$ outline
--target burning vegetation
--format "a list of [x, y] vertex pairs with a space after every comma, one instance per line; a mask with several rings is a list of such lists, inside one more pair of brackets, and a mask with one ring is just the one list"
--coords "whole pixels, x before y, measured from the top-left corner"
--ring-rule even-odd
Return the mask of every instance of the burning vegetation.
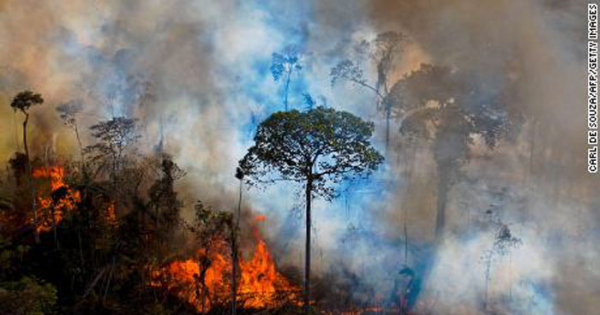
[[[35, 227], [38, 232], [48, 232], [50, 229], [55, 230], [57, 226], [65, 215], [76, 209], [77, 203], [81, 201], [80, 192], [70, 189], [68, 185], [64, 183], [64, 168], [61, 166], [51, 166], [47, 167], [41, 167], [33, 169], [32, 177], [36, 179], [49, 182], [49, 189], [45, 192], [42, 190], [38, 191], [38, 201], [39, 209], [36, 210], [38, 220]], [[34, 217], [29, 219], [33, 221]]]
[[[304, 287], [294, 271], [288, 277], [279, 269], [266, 241], [261, 235], [259, 225], [269, 224], [266, 215], [258, 214], [240, 224], [243, 184], [263, 184], [271, 181], [267, 174], [280, 172], [290, 180], [306, 181], [307, 231], [311, 230], [310, 209], [313, 197], [333, 198], [334, 184], [362, 172], [366, 174], [374, 170], [383, 159], [368, 143], [374, 126], [349, 113], [319, 107], [302, 113], [295, 110], [275, 114], [259, 126], [255, 145], [240, 162], [235, 175], [241, 184], [237, 213], [216, 210], [200, 201], [196, 202], [193, 220], [185, 220], [180, 213], [183, 206], [175, 189], [176, 183], [187, 174], [166, 154], [159, 151], [142, 158], [136, 151], [139, 137], [136, 119], [118, 117], [92, 125], [90, 129], [95, 142], [85, 147], [80, 143], [80, 160], [69, 161], [53, 155], [31, 158], [29, 154], [16, 153], [11, 161], [8, 179], [15, 198], [2, 214], [3, 222], [2, 237], [8, 241], [3, 246], [7, 264], [3, 271], [7, 282], [18, 288], [0, 292], [0, 306], [7, 309], [10, 294], [36, 287], [45, 288], [31, 299], [47, 297], [47, 301], [28, 310], [45, 312], [64, 302], [73, 313], [131, 313], [131, 305], [145, 305], [136, 311], [143, 313], [167, 312], [213, 314], [229, 313], [250, 314], [265, 311], [282, 314], [314, 312], [317, 300], [323, 300], [323, 291], [317, 290], [316, 300], [309, 295], [310, 255], [307, 255]], [[77, 126], [77, 112], [61, 105], [57, 111], [70, 127]], [[339, 309], [334, 314], [370, 314], [383, 308], [366, 306], [355, 310]], [[14, 99], [23, 104], [33, 97], [41, 104], [41, 98], [30, 92], [23, 92]], [[70, 266], [55, 274], [48, 266], [35, 264], [42, 257], [55, 268], [62, 264]], [[19, 275], [21, 266], [27, 266], [37, 278], [10, 278]], [[270, 138], [272, 132], [289, 133], [292, 137]], [[240, 234], [244, 226], [253, 232]], [[297, 145], [307, 140], [310, 148]], [[65, 277], [73, 280], [65, 284]], [[307, 234], [307, 247], [311, 243]], [[287, 161], [284, 166], [277, 161]]]
[[[309, 298], [308, 268], [303, 289], [297, 277], [288, 278], [278, 268], [276, 262], [260, 232], [259, 225], [268, 223], [267, 216], [260, 214], [245, 222], [252, 232], [241, 234], [242, 183], [263, 183], [261, 176], [280, 159], [297, 161], [280, 170], [308, 182], [306, 193], [308, 212], [312, 195], [332, 196], [334, 190], [329, 185], [363, 169], [373, 170], [383, 158], [367, 142], [374, 127], [349, 113], [319, 107], [306, 113], [295, 111], [276, 114], [259, 129], [282, 127], [276, 120], [282, 120], [284, 127], [280, 132], [289, 132], [297, 122], [303, 121], [302, 127], [293, 132], [295, 138], [274, 140], [267, 137], [257, 136], [257, 145], [240, 163], [235, 176], [240, 182], [240, 196], [237, 213], [215, 210], [199, 200], [194, 207], [195, 218], [190, 221], [183, 219], [180, 212], [183, 205], [175, 190], [176, 182], [186, 175], [169, 156], [161, 152], [140, 158], [136, 150], [139, 137], [136, 120], [122, 117], [100, 122], [89, 127], [96, 142], [86, 147], [80, 146], [81, 160], [69, 162], [52, 155], [31, 159], [29, 154], [16, 153], [10, 163], [11, 171], [8, 175], [15, 198], [2, 214], [3, 222], [2, 236], [8, 240], [3, 249], [7, 264], [3, 270], [7, 281], [29, 281], [20, 290], [28, 290], [35, 286], [49, 289], [31, 297], [36, 299], [47, 293], [48, 300], [27, 310], [45, 312], [55, 307], [56, 303], [69, 303], [73, 313], [130, 313], [132, 304], [143, 303], [140, 313], [172, 312], [183, 313], [220, 314], [228, 310], [235, 313], [248, 314], [264, 311], [286, 314], [309, 310], [316, 300]], [[313, 154], [305, 157], [300, 147], [289, 147], [287, 154], [279, 148], [312, 137]], [[49, 263], [57, 266], [65, 262], [70, 266], [54, 274], [48, 266], [29, 265], [42, 257], [47, 257]], [[19, 275], [19, 266], [29, 266], [34, 274], [44, 280], [10, 278], [10, 274]], [[58, 110], [62, 119], [69, 122], [68, 126], [77, 126], [77, 112], [67, 112], [68, 108], [61, 106]], [[11, 292], [0, 291], [0, 305], [8, 310], [8, 300]], [[14, 99], [25, 104], [34, 93], [25, 91]], [[64, 302], [54, 289], [73, 300]], [[369, 313], [370, 308], [365, 308], [356, 314]], [[240, 235], [253, 236], [239, 241]], [[72, 279], [71, 283], [64, 283], [65, 277]], [[18, 287], [20, 282], [8, 282]]]
[[[561, 31], [575, 38], [572, 20], [549, 28], [546, 21], [560, 21], [564, 10], [582, 11], [565, 1], [492, 1], [483, 5], [476, 1], [349, 1], [290, 1], [220, 2], [103, 1], [92, 6], [0, 1], [0, 45], [0, 78], [0, 154], [7, 163], [0, 170], [0, 314], [29, 315], [73, 314], [184, 315], [432, 315], [585, 314], [598, 309], [596, 271], [580, 267], [593, 265], [599, 258], [593, 243], [598, 236], [596, 183], [579, 173], [580, 130], [566, 123], [577, 111], [572, 102], [579, 96], [572, 56], [582, 52], [562, 48]], [[346, 16], [357, 18], [346, 23], [330, 23]]]
[[[218, 240], [214, 243], [216, 247], [209, 254], [204, 250], [198, 250], [193, 257], [185, 260], [176, 260], [153, 272], [153, 286], [166, 287], [173, 293], [182, 299], [186, 300], [200, 312], [208, 312], [213, 305], [223, 307], [227, 305], [231, 297], [231, 282], [232, 260], [227, 242], [223, 240]], [[277, 309], [286, 304], [295, 303], [298, 299], [302, 289], [295, 285], [278, 271], [274, 259], [271, 255], [266, 244], [255, 227], [255, 246], [248, 259], [239, 259], [239, 275], [236, 296], [239, 306], [248, 309]], [[257, 216], [257, 219], [265, 220], [263, 216]]]

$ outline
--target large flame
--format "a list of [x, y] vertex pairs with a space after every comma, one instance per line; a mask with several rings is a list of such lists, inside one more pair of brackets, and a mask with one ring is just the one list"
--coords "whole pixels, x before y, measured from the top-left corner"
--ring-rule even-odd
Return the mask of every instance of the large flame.
[[[203, 250], [198, 250], [196, 257], [181, 261], [172, 262], [160, 271], [154, 272], [152, 285], [161, 285], [176, 293], [179, 298], [187, 301], [199, 311], [207, 311], [213, 306], [224, 302], [231, 301], [231, 287], [232, 261], [227, 249], [228, 244], [224, 241], [219, 241], [213, 250], [208, 254]], [[267, 308], [278, 307], [285, 303], [296, 299], [300, 289], [294, 285], [277, 270], [275, 262], [270, 253], [266, 244], [255, 227], [256, 245], [252, 256], [249, 260], [239, 259], [239, 274], [237, 292], [237, 298], [240, 304], [247, 308]], [[259, 217], [256, 221], [263, 221], [265, 217]]]
[[[38, 179], [48, 179], [50, 191], [39, 190], [37, 196], [38, 202], [38, 206], [36, 210], [38, 214], [38, 220], [36, 227], [39, 232], [49, 231], [52, 227], [52, 212], [54, 215], [54, 224], [56, 225], [62, 220], [64, 213], [74, 210], [77, 204], [81, 199], [79, 191], [70, 189], [64, 181], [64, 168], [61, 166], [46, 166], [33, 169], [32, 176]], [[52, 197], [62, 189], [64, 190], [60, 197]]]
[[[277, 306], [282, 301], [294, 299], [296, 294], [299, 289], [293, 285], [282, 275], [277, 271], [276, 266], [265, 242], [261, 237], [257, 227], [253, 227], [253, 231], [257, 242], [252, 259], [246, 261], [240, 260], [241, 278], [238, 292], [244, 299], [244, 303], [245, 307], [262, 308]], [[262, 214], [255, 217], [255, 221], [265, 221], [266, 217]]]

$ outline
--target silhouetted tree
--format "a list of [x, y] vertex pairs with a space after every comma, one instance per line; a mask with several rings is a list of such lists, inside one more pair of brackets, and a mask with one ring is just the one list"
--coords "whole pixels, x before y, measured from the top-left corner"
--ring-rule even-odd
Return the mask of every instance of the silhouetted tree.
[[170, 156], [164, 155], [160, 163], [160, 176], [149, 189], [148, 194], [150, 199], [148, 207], [154, 210], [155, 222], [156, 227], [164, 236], [165, 243], [172, 245], [174, 233], [180, 219], [179, 214], [182, 203], [178, 199], [174, 187], [176, 181], [184, 177], [187, 174], [173, 162]]
[[403, 50], [404, 46], [408, 39], [406, 35], [400, 32], [389, 31], [380, 34], [368, 45], [372, 46], [370, 55], [377, 69], [377, 77], [375, 84], [369, 83], [361, 67], [352, 61], [347, 59], [340, 62], [332, 68], [330, 74], [332, 86], [341, 80], [348, 81], [363, 87], [375, 93], [376, 97], [376, 106], [378, 110], [382, 110], [386, 119], [385, 142], [387, 151], [390, 138], [390, 124], [392, 113], [392, 108], [386, 105], [383, 101], [389, 92], [389, 75], [394, 68], [394, 61]]
[[491, 281], [492, 264], [496, 256], [505, 256], [510, 254], [512, 250], [518, 247], [522, 244], [521, 240], [513, 235], [508, 225], [503, 223], [498, 218], [492, 222], [495, 234], [494, 238], [494, 242], [491, 248], [485, 251], [481, 257], [481, 261], [485, 266], [484, 274], [485, 278], [485, 286], [483, 304], [483, 310], [488, 313], [489, 301], [489, 285]]
[[225, 247], [218, 244], [220, 242], [227, 242], [232, 241], [228, 239], [231, 235], [231, 230], [233, 227], [233, 217], [231, 213], [214, 210], [210, 207], [206, 206], [199, 200], [195, 206], [195, 217], [193, 231], [201, 247], [204, 251], [198, 259], [198, 262], [200, 274], [194, 276], [200, 288], [197, 288], [197, 296], [201, 301], [202, 314], [206, 313], [206, 299], [210, 300], [208, 288], [206, 281], [206, 272], [210, 267], [212, 263], [211, 259], [213, 252]]
[[445, 213], [449, 189], [458, 179], [460, 172], [460, 168], [469, 158], [469, 147], [473, 141], [473, 135], [480, 135], [489, 147], [494, 147], [500, 137], [507, 130], [506, 121], [493, 98], [482, 100], [472, 98], [474, 86], [464, 80], [465, 76], [461, 76], [447, 67], [428, 65], [422, 65], [419, 69], [409, 74], [395, 84], [384, 101], [387, 107], [393, 108], [398, 112], [401, 125], [400, 129], [401, 133], [412, 137], [432, 142], [433, 155], [437, 166], [438, 193], [435, 235], [437, 242], [442, 236], [445, 225]]
[[25, 116], [22, 126], [23, 126], [23, 142], [26, 160], [26, 169], [29, 186], [31, 193], [31, 205], [33, 213], [35, 237], [36, 242], [39, 242], [39, 235], [37, 231], [37, 218], [35, 188], [32, 183], [31, 176], [30, 156], [27, 143], [27, 126], [29, 119], [29, 110], [31, 106], [40, 105], [45, 101], [40, 94], [27, 90], [17, 94], [13, 99], [10, 105], [16, 113], [16, 111], [22, 112]]
[[[445, 233], [446, 221], [446, 208], [451, 187], [458, 181], [461, 175], [461, 167], [470, 160], [470, 147], [473, 143], [474, 136], [480, 136], [489, 148], [493, 148], [501, 136], [505, 135], [509, 130], [503, 110], [504, 105], [494, 93], [478, 92], [477, 89], [483, 88], [468, 75], [442, 66], [422, 65], [419, 69], [407, 75], [393, 86], [384, 101], [385, 105], [396, 110], [401, 125], [400, 132], [411, 139], [429, 142], [436, 165], [437, 183], [437, 199], [435, 229], [434, 233], [435, 239], [431, 258], [427, 258], [423, 273], [418, 282], [428, 282], [432, 264], [437, 260], [438, 251]], [[482, 94], [490, 96], [487, 98], [475, 97]], [[420, 283], [416, 286], [424, 287]]]
[[235, 315], [237, 309], [236, 305], [237, 295], [237, 278], [238, 256], [237, 240], [237, 236], [240, 226], [240, 225], [242, 198], [243, 181], [244, 175], [243, 171], [240, 167], [236, 167], [235, 178], [239, 180], [239, 195], [238, 204], [234, 227], [231, 229], [232, 233], [231, 239], [232, 261], [232, 314]]
[[124, 117], [116, 117], [110, 120], [101, 122], [90, 127], [92, 134], [98, 141], [96, 144], [86, 147], [85, 152], [94, 153], [93, 160], [102, 160], [108, 158], [111, 168], [111, 177], [116, 185], [117, 175], [123, 165], [125, 156], [125, 152], [127, 148], [132, 146], [140, 136], [136, 132], [136, 121], [138, 120]]
[[15, 179], [17, 187], [21, 186], [21, 180], [22, 176], [27, 174], [27, 158], [25, 154], [18, 152], [16, 152], [14, 156], [10, 159], [9, 160], [9, 164], [12, 171], [15, 177]]
[[76, 136], [80, 152], [81, 162], [83, 168], [84, 158], [84, 152], [79, 132], [77, 117], [83, 109], [83, 104], [79, 101], [71, 101], [57, 106], [56, 109], [61, 119], [65, 125], [73, 130]]
[[[309, 312], [310, 288], [310, 262], [311, 204], [313, 195], [320, 196], [330, 201], [335, 195], [335, 184], [352, 177], [371, 174], [384, 159], [369, 143], [374, 127], [373, 123], [365, 122], [361, 119], [345, 111], [337, 111], [330, 108], [318, 107], [305, 112], [294, 110], [287, 112], [278, 112], [273, 114], [259, 125], [254, 139], [255, 143], [239, 163], [240, 167], [249, 178], [249, 183], [272, 183], [279, 180], [286, 180], [304, 184], [306, 203], [306, 249], [305, 272], [305, 311]], [[274, 177], [278, 173], [282, 178]]]
[[390, 92], [388, 86], [389, 82], [388, 78], [390, 73], [394, 67], [394, 61], [403, 50], [404, 49], [403, 45], [407, 42], [407, 36], [401, 32], [387, 31], [389, 32], [379, 33], [373, 42], [373, 50], [371, 55], [377, 67], [377, 74], [376, 89], [386, 95]]
[[273, 77], [276, 82], [281, 79], [283, 83], [284, 87], [284, 110], [287, 111], [288, 109], [288, 104], [289, 88], [291, 80], [292, 75], [294, 72], [298, 72], [303, 68], [299, 63], [299, 53], [295, 47], [288, 47], [281, 53], [272, 53], [272, 63], [270, 69]]

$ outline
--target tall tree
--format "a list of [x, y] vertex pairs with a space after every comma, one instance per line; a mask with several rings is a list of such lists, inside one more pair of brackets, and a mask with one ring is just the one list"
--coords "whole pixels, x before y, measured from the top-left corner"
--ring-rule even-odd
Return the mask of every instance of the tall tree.
[[335, 195], [335, 185], [345, 179], [368, 175], [383, 162], [383, 158], [371, 145], [370, 140], [374, 127], [373, 123], [366, 122], [350, 113], [322, 107], [317, 108], [304, 112], [294, 110], [287, 112], [278, 112], [273, 114], [259, 125], [254, 139], [255, 143], [239, 163], [250, 184], [263, 183], [272, 183], [279, 180], [286, 180], [303, 184], [306, 202], [306, 238], [304, 298], [305, 313], [309, 313], [310, 291], [310, 275], [311, 205], [313, 196], [320, 196], [330, 201]]
[[392, 115], [392, 108], [383, 101], [389, 93], [389, 76], [394, 68], [394, 62], [402, 51], [407, 40], [407, 36], [400, 32], [390, 31], [378, 34], [374, 40], [369, 45], [371, 48], [371, 59], [377, 70], [376, 79], [374, 84], [369, 82], [360, 66], [351, 60], [343, 60], [331, 69], [330, 75], [331, 79], [331, 84], [335, 85], [338, 81], [343, 80], [351, 82], [369, 90], [375, 93], [376, 97], [376, 108], [384, 113], [386, 122], [385, 137], [386, 151], [388, 147], [390, 139], [390, 126]]
[[[176, 182], [185, 176], [186, 172], [181, 169], [172, 159], [169, 155], [163, 154], [160, 161], [160, 165], [155, 165], [159, 167], [160, 176], [152, 185], [148, 191], [149, 200], [148, 207], [154, 210], [154, 215], [155, 229], [159, 231], [160, 241], [169, 247], [174, 246], [174, 239], [176, 228], [179, 224], [180, 216], [180, 209], [182, 204], [178, 197], [174, 187]], [[158, 164], [158, 160], [154, 163]]]
[[239, 181], [239, 194], [237, 210], [235, 221], [235, 225], [231, 229], [232, 234], [231, 239], [232, 261], [232, 315], [235, 315], [237, 310], [236, 304], [237, 296], [237, 277], [238, 257], [237, 234], [239, 230], [241, 216], [242, 194], [243, 183], [244, 173], [241, 168], [237, 167], [236, 169], [235, 176]]
[[57, 106], [56, 110], [65, 125], [70, 128], [74, 131], [79, 148], [82, 167], [83, 169], [84, 157], [84, 152], [79, 132], [78, 123], [77, 119], [79, 115], [83, 108], [83, 103], [74, 100]]
[[302, 68], [299, 62], [300, 56], [296, 48], [294, 47], [288, 47], [281, 53], [272, 53], [272, 63], [270, 68], [273, 78], [276, 82], [281, 79], [283, 84], [284, 92], [284, 110], [287, 111], [288, 109], [288, 105], [289, 89], [292, 76], [293, 72], [299, 72]]
[[92, 134], [97, 140], [96, 144], [86, 147], [85, 151], [91, 153], [96, 153], [92, 158], [94, 160], [103, 160], [111, 165], [111, 178], [116, 185], [117, 175], [119, 171], [123, 166], [125, 157], [126, 149], [130, 147], [136, 142], [139, 137], [136, 131], [136, 119], [121, 117], [116, 117], [110, 120], [101, 122], [90, 127]]
[[23, 127], [23, 142], [26, 160], [26, 169], [30, 192], [31, 192], [31, 205], [33, 213], [35, 238], [36, 242], [39, 242], [39, 235], [37, 231], [37, 218], [35, 188], [32, 183], [31, 174], [30, 156], [27, 143], [27, 126], [29, 119], [29, 110], [31, 106], [39, 105], [43, 104], [44, 100], [40, 94], [27, 90], [17, 94], [10, 104], [14, 111], [19, 111], [23, 113], [25, 117], [22, 125]]
[[[507, 124], [505, 105], [501, 92], [488, 90], [484, 93], [477, 90], [486, 86], [474, 81], [471, 75], [442, 66], [422, 65], [419, 69], [407, 75], [393, 86], [385, 100], [386, 106], [393, 107], [398, 114], [401, 125], [400, 132], [412, 139], [429, 143], [436, 166], [437, 184], [437, 199], [433, 251], [431, 257], [427, 257], [423, 269], [423, 273], [418, 279], [417, 287], [423, 287], [423, 283], [428, 281], [432, 266], [437, 259], [438, 251], [444, 237], [446, 224], [446, 210], [450, 189], [461, 177], [461, 166], [470, 160], [470, 148], [475, 137], [483, 139], [484, 144], [492, 149], [503, 135], [509, 134], [511, 126]], [[487, 95], [484, 99], [479, 95]]]
[[490, 148], [494, 147], [501, 136], [507, 132], [506, 118], [493, 95], [486, 99], [473, 98], [474, 92], [478, 87], [468, 80], [468, 75], [456, 72], [447, 67], [430, 65], [422, 65], [419, 69], [406, 76], [394, 85], [383, 102], [389, 107], [393, 107], [398, 112], [401, 125], [400, 132], [411, 137], [431, 142], [434, 159], [437, 165], [438, 193], [435, 233], [436, 241], [442, 237], [445, 225], [445, 213], [448, 194], [451, 187], [459, 178], [461, 165], [469, 160], [469, 147], [472, 143], [474, 134], [480, 136]]

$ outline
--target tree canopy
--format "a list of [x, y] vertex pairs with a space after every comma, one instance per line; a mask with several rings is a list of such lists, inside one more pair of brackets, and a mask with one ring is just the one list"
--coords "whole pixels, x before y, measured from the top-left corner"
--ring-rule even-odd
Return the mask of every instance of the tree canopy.
[[18, 110], [26, 114], [28, 109], [32, 106], [41, 104], [45, 101], [40, 94], [27, 90], [17, 94], [14, 98], [11, 103], [11, 107], [16, 111]]
[[240, 166], [245, 174], [249, 175], [249, 182], [272, 182], [279, 179], [270, 174], [274, 171], [279, 174], [286, 180], [301, 182], [308, 180], [313, 182], [315, 193], [329, 199], [334, 196], [333, 186], [329, 185], [362, 174], [369, 174], [383, 161], [383, 157], [371, 146], [370, 140], [374, 127], [373, 123], [364, 121], [350, 113], [343, 111], [337, 111], [331, 108], [319, 107], [302, 113], [296, 110], [275, 113], [259, 125], [255, 138], [255, 145], [250, 148], [247, 154], [240, 162]]

